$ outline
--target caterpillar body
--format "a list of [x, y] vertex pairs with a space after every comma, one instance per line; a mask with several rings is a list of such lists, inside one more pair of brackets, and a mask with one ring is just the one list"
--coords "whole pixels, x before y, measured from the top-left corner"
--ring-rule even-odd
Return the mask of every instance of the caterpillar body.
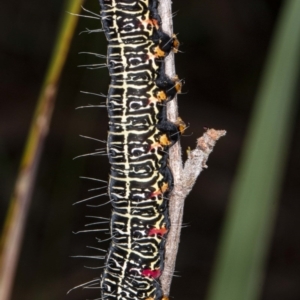
[[168, 121], [166, 115], [166, 102], [174, 97], [181, 90], [181, 83], [177, 78], [171, 79], [164, 74], [164, 57], [172, 50], [176, 53], [179, 44], [175, 35], [171, 37], [161, 31], [161, 21], [157, 10], [158, 0], [99, 0], [101, 7], [101, 21], [108, 43], [107, 62], [111, 79], [107, 99], [109, 126], [107, 148], [111, 169], [109, 179], [108, 192], [113, 208], [110, 227], [111, 229], [112, 241], [106, 258], [105, 267], [100, 283], [103, 299], [134, 300], [166, 300], [158, 280], [164, 265], [164, 252], [166, 235], [170, 226], [168, 215], [168, 197], [173, 185], [173, 177], [168, 165], [168, 150], [178, 139], [185, 125], [180, 119], [176, 125]]

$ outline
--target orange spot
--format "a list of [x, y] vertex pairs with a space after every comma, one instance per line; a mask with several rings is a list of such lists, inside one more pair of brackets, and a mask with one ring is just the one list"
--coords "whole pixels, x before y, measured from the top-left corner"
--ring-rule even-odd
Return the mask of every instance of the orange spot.
[[158, 47], [160, 46], [158, 46], [154, 48], [155, 57], [157, 58], [161, 58], [165, 57], [165, 52]]
[[178, 40], [176, 35], [174, 33], [173, 36], [173, 52], [176, 53], [178, 52], [178, 47], [179, 49], [180, 44], [179, 40]]
[[178, 116], [177, 121], [175, 124], [177, 125], [178, 129], [179, 130], [181, 134], [183, 134], [186, 128], [186, 125], [183, 120], [179, 117]]
[[163, 91], [159, 91], [156, 93], [156, 97], [153, 96], [149, 98], [149, 103], [153, 103], [160, 102], [158, 103], [165, 101], [167, 98], [167, 96], [165, 92]]
[[181, 93], [182, 85], [183, 84], [179, 81], [175, 83], [175, 88], [177, 92], [177, 93]]
[[148, 234], [149, 236], [156, 235], [156, 234], [161, 236], [165, 235], [168, 231], [168, 230], [165, 226], [164, 224], [161, 228], [153, 228], [149, 230]]
[[158, 100], [163, 101], [167, 99], [167, 96], [165, 92], [164, 91], [160, 91], [158, 92], [157, 93], [157, 98]]
[[[148, 298], [144, 299], [146, 300], [154, 300], [154, 298], [150, 297]], [[167, 300], [167, 299], [166, 298], [166, 300]]]
[[162, 194], [166, 192], [169, 188], [168, 183], [166, 182], [164, 182], [160, 188], [160, 189], [155, 191], [151, 193], [150, 197], [154, 197]]
[[164, 193], [169, 189], [168, 183], [166, 182], [164, 182], [160, 189], [161, 189], [161, 192]]
[[168, 138], [166, 134], [164, 134], [160, 136], [159, 141], [160, 145], [163, 146], [169, 146], [171, 143]]
[[142, 271], [142, 275], [146, 277], [157, 278], [161, 275], [161, 271], [158, 269], [150, 270], [152, 269], [145, 269]]
[[176, 93], [181, 93], [182, 85], [182, 83], [179, 79], [177, 75], [173, 77], [173, 79], [176, 91], [178, 92]]

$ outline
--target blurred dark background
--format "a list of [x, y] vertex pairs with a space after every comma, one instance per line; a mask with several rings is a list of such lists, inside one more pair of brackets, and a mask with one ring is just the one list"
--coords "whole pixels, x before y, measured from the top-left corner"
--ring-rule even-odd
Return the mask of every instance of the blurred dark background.
[[[194, 146], [196, 138], [203, 134], [203, 126], [227, 130], [227, 136], [219, 141], [208, 162], [209, 168], [202, 173], [186, 202], [184, 221], [187, 227], [183, 229], [177, 265], [177, 272], [173, 282], [171, 296], [178, 300], [195, 299], [204, 299], [208, 286], [232, 184], [242, 147], [254, 99], [276, 20], [282, 0], [173, 0], [175, 34], [179, 33], [182, 53], [176, 55], [176, 66], [179, 77], [185, 79], [184, 94], [179, 96], [180, 115], [190, 126], [182, 140], [183, 149]], [[92, 56], [77, 53], [84, 51], [106, 54], [106, 41], [102, 33], [78, 34], [87, 28], [91, 29], [100, 28], [100, 21], [81, 17], [62, 78], [50, 130], [40, 165], [13, 292], [12, 300], [63, 300], [75, 300], [99, 297], [99, 290], [88, 291], [79, 289], [67, 294], [68, 289], [99, 276], [101, 269], [85, 269], [84, 266], [98, 267], [102, 265], [102, 261], [74, 258], [69, 257], [73, 255], [98, 255], [99, 253], [85, 246], [98, 246], [95, 237], [109, 237], [103, 233], [71, 234], [84, 228], [84, 224], [89, 222], [85, 215], [110, 216], [110, 204], [99, 208], [87, 208], [84, 203], [72, 206], [73, 202], [98, 194], [86, 190], [102, 186], [95, 182], [79, 179], [80, 175], [106, 180], [109, 168], [106, 156], [72, 159], [76, 156], [104, 147], [101, 143], [80, 138], [79, 134], [105, 140], [107, 131], [107, 114], [105, 109], [74, 109], [79, 106], [104, 102], [104, 98], [83, 94], [79, 91], [107, 93], [109, 81], [107, 69], [89, 70], [77, 66], [82, 64], [104, 62]], [[38, 95], [53, 46], [63, 6], [62, 0], [42, 1], [33, 0], [21, 1], [11, 0], [1, 2], [0, 23], [0, 84], [0, 218], [2, 226], [17, 173], [22, 152]], [[300, 300], [299, 177], [300, 121], [298, 112], [284, 180], [262, 288], [261, 300]], [[85, 7], [94, 12], [99, 12], [98, 0], [87, 0]], [[108, 244], [102, 244], [103, 249], [107, 248]]]

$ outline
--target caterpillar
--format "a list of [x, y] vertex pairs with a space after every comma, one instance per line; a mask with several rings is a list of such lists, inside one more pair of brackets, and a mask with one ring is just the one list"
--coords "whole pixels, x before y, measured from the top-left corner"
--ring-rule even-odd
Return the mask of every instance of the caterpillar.
[[167, 300], [162, 291], [159, 280], [164, 264], [165, 239], [170, 226], [168, 215], [168, 197], [173, 187], [173, 177], [168, 165], [168, 149], [176, 143], [185, 126], [181, 119], [175, 124], [168, 121], [166, 114], [166, 103], [181, 91], [181, 81], [177, 78], [169, 78], [164, 72], [164, 57], [171, 51], [177, 52], [179, 43], [175, 35], [170, 37], [161, 30], [161, 21], [157, 8], [158, 0], [99, 0], [101, 8], [100, 16], [104, 33], [108, 42], [107, 63], [111, 80], [107, 96], [107, 106], [109, 119], [107, 145], [107, 152], [111, 166], [108, 185], [108, 193], [113, 207], [110, 228], [112, 239], [105, 263], [105, 268], [100, 281], [102, 299], [135, 300]]

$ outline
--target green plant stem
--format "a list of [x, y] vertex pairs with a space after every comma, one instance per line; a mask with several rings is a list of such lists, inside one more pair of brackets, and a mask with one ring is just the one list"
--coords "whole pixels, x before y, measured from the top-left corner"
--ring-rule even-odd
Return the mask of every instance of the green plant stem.
[[[71, 42], [76, 26], [78, 18], [64, 12], [59, 32], [48, 69], [37, 103], [26, 144], [14, 190], [11, 199], [1, 238], [0, 245], [0, 300], [9, 300], [21, 245], [29, 207], [37, 171], [45, 139], [47, 135], [53, 110], [60, 77], [64, 66]], [[80, 12], [83, 0], [66, 0], [66, 11], [77, 14]]]
[[290, 0], [283, 3], [282, 8], [275, 31], [256, 101], [240, 164], [234, 184], [216, 264], [207, 300], [252, 300], [259, 299], [262, 284], [266, 254], [268, 249], [275, 216], [277, 203], [283, 176], [287, 153], [289, 147], [296, 101], [294, 95], [297, 88], [297, 82], [299, 73], [300, 33], [300, 0]]

